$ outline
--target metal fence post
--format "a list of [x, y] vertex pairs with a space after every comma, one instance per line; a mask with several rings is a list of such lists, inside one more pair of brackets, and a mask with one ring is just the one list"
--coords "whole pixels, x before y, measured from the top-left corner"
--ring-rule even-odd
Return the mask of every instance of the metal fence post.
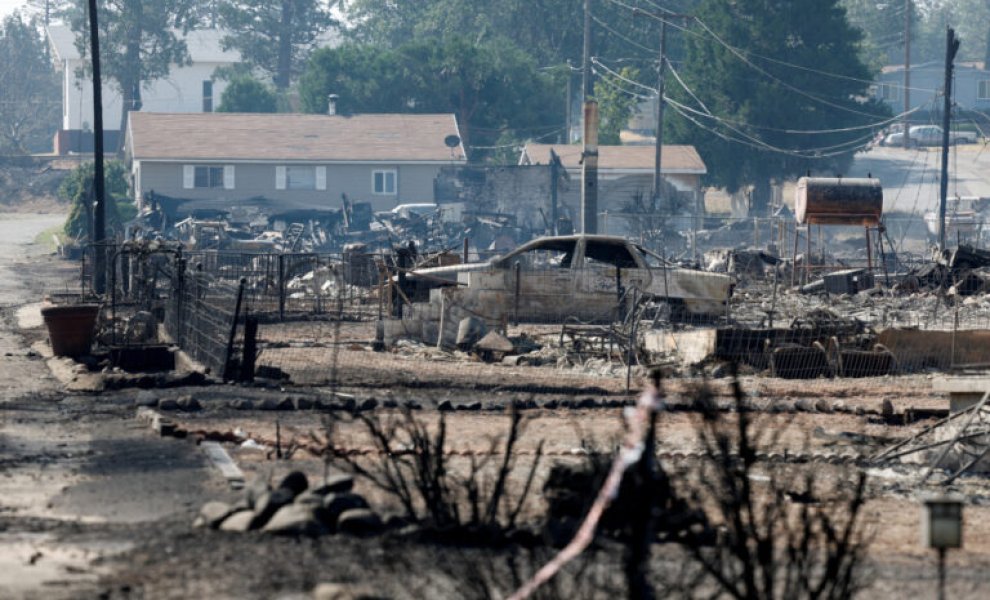
[[285, 317], [286, 288], [285, 279], [285, 265], [284, 254], [279, 254], [277, 258], [278, 298], [279, 321], [284, 321]]
[[232, 316], [229, 336], [227, 342], [223, 367], [223, 373], [222, 378], [225, 382], [231, 380], [232, 370], [232, 362], [233, 350], [243, 297], [247, 281], [246, 278], [242, 278], [239, 285], [237, 295], [233, 316]]
[[176, 291], [174, 303], [175, 308], [174, 323], [175, 330], [173, 335], [177, 344], [182, 348], [184, 341], [184, 314], [183, 316], [186, 288], [186, 261], [182, 256], [181, 247], [177, 252], [175, 264], [175, 270], [174, 274], [175, 280], [173, 284]]

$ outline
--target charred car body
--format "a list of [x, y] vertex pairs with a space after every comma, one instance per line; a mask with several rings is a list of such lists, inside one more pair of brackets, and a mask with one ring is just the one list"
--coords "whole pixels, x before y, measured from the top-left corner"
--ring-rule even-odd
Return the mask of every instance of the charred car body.
[[683, 268], [669, 264], [660, 256], [622, 237], [591, 235], [542, 237], [524, 244], [505, 255], [490, 261], [414, 270], [409, 275], [405, 285], [412, 299], [458, 306], [481, 315], [530, 322], [559, 322], [575, 319], [588, 322], [611, 321], [617, 317], [617, 310], [631, 298], [664, 302], [670, 305], [673, 315], [680, 318], [701, 318], [724, 314], [734, 283], [732, 276]]

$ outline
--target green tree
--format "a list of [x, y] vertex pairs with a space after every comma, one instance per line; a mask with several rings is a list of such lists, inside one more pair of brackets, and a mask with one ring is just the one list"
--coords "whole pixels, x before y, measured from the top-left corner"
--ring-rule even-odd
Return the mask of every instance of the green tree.
[[740, 0], [730, 3], [719, 0], [703, 0], [697, 10], [698, 22], [687, 42], [687, 56], [680, 73], [693, 96], [672, 83], [668, 94], [708, 117], [686, 113], [671, 118], [671, 140], [695, 145], [708, 166], [708, 182], [734, 190], [753, 184], [753, 205], [759, 215], [768, 205], [771, 179], [793, 177], [810, 170], [831, 173], [846, 171], [853, 155], [870, 137], [869, 125], [881, 122], [890, 112], [881, 102], [867, 99], [870, 73], [857, 52], [863, 34], [848, 23], [844, 9], [834, 0], [805, 3], [778, 2], [774, 0]]
[[0, 154], [38, 151], [50, 144], [50, 138], [59, 120], [59, 81], [50, 63], [45, 56], [45, 45], [40, 34], [37, 20], [25, 21], [19, 13], [15, 12], [0, 23]]
[[358, 44], [346, 44], [334, 49], [321, 49], [315, 53], [300, 81], [299, 90], [302, 107], [305, 112], [322, 112], [326, 110], [327, 95], [333, 93], [341, 96], [337, 106], [341, 112], [398, 112], [421, 113], [451, 112], [456, 114], [464, 145], [488, 149], [509, 130], [517, 140], [563, 128], [563, 107], [557, 94], [559, 86], [547, 72], [540, 71], [533, 60], [508, 40], [501, 37], [476, 44], [463, 37], [455, 36], [440, 43], [428, 40], [410, 42], [394, 49]]
[[629, 67], [623, 67], [616, 76], [606, 74], [595, 83], [594, 95], [599, 103], [600, 124], [599, 129], [599, 143], [605, 145], [613, 145], [620, 144], [620, 133], [627, 126], [632, 113], [639, 99], [626, 91], [630, 84], [626, 81], [635, 81], [639, 75], [639, 70]]
[[220, 25], [231, 33], [225, 40], [225, 44], [238, 50], [246, 62], [270, 73], [277, 88], [286, 89], [308, 55], [318, 43], [321, 35], [327, 32], [335, 23], [330, 11], [339, 0], [282, 0], [278, 3], [267, 0], [228, 0], [219, 6]]
[[[86, 162], [75, 168], [62, 182], [58, 191], [59, 196], [71, 203], [70, 211], [63, 229], [68, 237], [79, 240], [89, 240], [90, 217], [87, 213], [93, 202], [94, 163]], [[106, 163], [104, 176], [106, 196], [106, 222], [109, 229], [121, 231], [123, 222], [133, 217], [136, 211], [130, 199], [130, 189], [127, 165], [121, 161], [114, 160]]]
[[221, 101], [217, 109], [218, 112], [263, 113], [275, 113], [277, 108], [277, 98], [275, 93], [262, 83], [250, 77], [241, 76], [231, 79], [221, 97]]
[[[153, 81], [167, 76], [172, 66], [188, 64], [189, 56], [182, 36], [195, 22], [195, 10], [200, 0], [163, 0], [152, 2], [141, 0], [104, 0], [100, 5], [99, 20], [102, 76], [114, 83], [122, 95], [123, 107], [119, 129], [125, 131], [129, 111], [139, 111], [142, 106], [142, 87]], [[89, 28], [86, 0], [76, 0], [66, 13], [76, 36], [76, 46], [84, 57], [89, 56]]]

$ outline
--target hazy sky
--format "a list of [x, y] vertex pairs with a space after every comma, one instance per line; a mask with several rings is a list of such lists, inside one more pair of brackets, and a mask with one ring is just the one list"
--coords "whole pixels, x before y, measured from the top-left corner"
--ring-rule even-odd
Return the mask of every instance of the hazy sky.
[[0, 16], [5, 16], [10, 13], [14, 11], [15, 9], [20, 8], [25, 4], [24, 0], [0, 0]]

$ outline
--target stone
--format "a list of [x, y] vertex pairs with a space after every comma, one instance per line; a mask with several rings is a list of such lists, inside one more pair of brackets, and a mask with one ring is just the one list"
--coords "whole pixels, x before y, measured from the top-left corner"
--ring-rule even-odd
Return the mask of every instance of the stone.
[[276, 410], [283, 411], [290, 411], [295, 410], [295, 405], [292, 397], [285, 397], [278, 401], [276, 406]]
[[513, 344], [509, 339], [495, 331], [491, 331], [478, 341], [475, 347], [479, 350], [488, 352], [509, 353], [513, 352], [514, 348]]
[[468, 350], [481, 340], [487, 332], [487, 327], [484, 321], [477, 317], [472, 316], [461, 319], [459, 323], [455, 343], [458, 349], [463, 350]]
[[279, 405], [279, 401], [273, 398], [266, 398], [256, 407], [260, 410], [267, 411], [271, 411], [278, 410]]
[[396, 409], [399, 405], [397, 401], [393, 399], [387, 399], [383, 401], [382, 406], [387, 409]]
[[271, 488], [266, 481], [260, 479], [256, 479], [245, 488], [245, 497], [250, 507], [254, 508], [257, 504], [260, 498], [271, 491]]
[[556, 400], [549, 400], [544, 402], [542, 406], [544, 409], [553, 410], [557, 409], [560, 403]]
[[234, 513], [225, 518], [219, 527], [220, 530], [225, 531], [245, 532], [252, 529], [252, 524], [255, 516], [253, 511], [249, 510], [243, 510]]
[[190, 395], [183, 395], [176, 400], [176, 403], [179, 410], [189, 412], [193, 412], [201, 410], [202, 406], [196, 398]]
[[812, 413], [816, 412], [816, 407], [815, 403], [812, 399], [806, 398], [800, 398], [795, 401], [795, 407], [797, 411], [802, 412], [807, 412]]
[[378, 407], [378, 401], [374, 398], [367, 398], [361, 402], [358, 406], [358, 410], [363, 411], [369, 411], [373, 410]]
[[576, 408], [585, 409], [593, 408], [597, 407], [597, 401], [593, 398], [583, 398], [578, 401]]
[[313, 490], [308, 490], [298, 495], [294, 500], [294, 503], [297, 504], [317, 507], [322, 507], [324, 496]]
[[314, 588], [311, 596], [313, 600], [383, 600], [385, 596], [380, 596], [374, 593], [369, 587], [351, 584], [331, 583], [321, 583]]
[[247, 399], [239, 399], [231, 402], [230, 406], [236, 410], [254, 410], [254, 404], [251, 400]]
[[375, 535], [381, 533], [384, 527], [380, 517], [373, 511], [367, 508], [356, 508], [342, 511], [336, 521], [337, 532], [360, 536]]
[[227, 503], [216, 501], [212, 501], [204, 504], [200, 511], [199, 515], [194, 524], [194, 526], [202, 527], [217, 528], [223, 520], [227, 518], [233, 511], [232, 507]]
[[308, 410], [313, 408], [314, 404], [313, 400], [310, 399], [303, 396], [299, 396], [294, 398], [294, 408], [297, 410]]
[[165, 411], [175, 411], [179, 409], [179, 405], [175, 399], [164, 398], [166, 399], [160, 399], [158, 403], [158, 409]]
[[832, 404], [828, 401], [824, 399], [819, 399], [815, 404], [815, 409], [819, 412], [827, 414], [833, 413], [834, 411]]
[[156, 394], [148, 390], [140, 390], [137, 394], [134, 400], [134, 405], [141, 407], [155, 407], [159, 401]]
[[337, 520], [341, 514], [348, 510], [369, 508], [367, 501], [361, 496], [347, 491], [342, 493], [332, 493], [327, 495], [324, 499], [323, 505], [327, 512], [326, 516], [331, 524], [336, 524]]
[[294, 500], [294, 496], [290, 490], [283, 488], [278, 488], [259, 497], [254, 506], [254, 519], [252, 523], [252, 529], [260, 528], [281, 508]]
[[482, 408], [482, 403], [479, 401], [468, 403], [460, 403], [455, 406], [455, 409], [461, 411], [480, 411]]
[[305, 474], [299, 471], [292, 471], [283, 478], [276, 487], [276, 489], [285, 489], [289, 490], [294, 498], [300, 494], [308, 488], [308, 480]]
[[317, 536], [325, 532], [325, 528], [315, 512], [323, 508], [294, 503], [281, 507], [261, 529], [265, 532], [289, 535], [304, 535]]
[[349, 492], [353, 489], [354, 479], [351, 475], [343, 473], [338, 473], [327, 476], [323, 484], [311, 490], [315, 493], [324, 496], [333, 493], [338, 493]]
[[450, 400], [443, 400], [437, 405], [437, 410], [441, 412], [449, 412], [454, 410], [454, 406]]

